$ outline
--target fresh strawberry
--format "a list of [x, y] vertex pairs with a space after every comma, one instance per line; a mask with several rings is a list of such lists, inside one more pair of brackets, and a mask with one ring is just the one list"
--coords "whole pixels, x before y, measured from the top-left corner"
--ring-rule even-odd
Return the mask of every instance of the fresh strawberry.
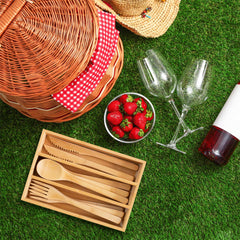
[[144, 131], [143, 130], [136, 127], [135, 127], [130, 131], [129, 135], [129, 139], [141, 139], [144, 135]]
[[151, 110], [147, 109], [143, 112], [145, 113], [145, 118], [146, 116], [147, 121], [151, 121], [153, 119], [154, 115], [154, 114]]
[[137, 113], [133, 118], [133, 123], [138, 127], [142, 129], [144, 129], [146, 124], [147, 120], [144, 113]]
[[118, 100], [123, 104], [125, 104], [127, 102], [132, 102], [133, 101], [133, 97], [132, 96], [127, 94], [123, 94]]
[[127, 115], [123, 117], [125, 118], [123, 119], [128, 119], [128, 121], [133, 122], [133, 116]]
[[152, 125], [153, 124], [149, 121], [147, 121], [147, 122], [144, 129], [143, 128], [144, 133], [147, 133], [151, 127]]
[[118, 138], [123, 138], [125, 134], [123, 130], [118, 126], [114, 126], [112, 129], [112, 131], [111, 131], [114, 136]]
[[143, 98], [137, 98], [132, 101], [135, 102], [136, 102], [138, 106], [138, 107], [137, 111], [140, 112], [142, 112], [147, 109], [147, 105]]
[[120, 101], [116, 100], [112, 101], [108, 106], [108, 111], [110, 112], [119, 111], [120, 109], [119, 108], [121, 104]]
[[125, 132], [130, 132], [131, 131], [133, 127], [133, 123], [130, 121], [125, 117], [124, 118], [121, 124], [120, 125], [121, 129]]
[[137, 105], [136, 103], [132, 102], [126, 102], [123, 106], [123, 108], [126, 114], [129, 115], [133, 115], [133, 114], [136, 110], [138, 106]]
[[122, 122], [123, 118], [123, 117], [120, 111], [116, 111], [108, 113], [107, 118], [108, 122], [113, 125], [118, 125]]

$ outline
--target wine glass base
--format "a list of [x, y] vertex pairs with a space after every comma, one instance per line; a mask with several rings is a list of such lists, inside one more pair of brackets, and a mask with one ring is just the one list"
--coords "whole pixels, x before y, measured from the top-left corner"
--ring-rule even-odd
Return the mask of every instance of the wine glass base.
[[183, 154], [185, 154], [187, 153], [177, 148], [175, 144], [164, 144], [157, 142], [155, 143], [157, 144], [167, 148], [174, 150]]
[[[194, 130], [189, 129], [186, 131], [185, 131], [183, 135], [175, 140], [172, 141], [176, 143], [175, 144], [185, 137], [186, 137], [191, 134], [199, 130], [203, 130], [205, 128], [203, 127], [198, 127], [200, 128], [192, 129]], [[173, 144], [169, 144], [167, 145], [171, 145]]]
[[190, 130], [190, 134], [196, 132], [194, 131], [203, 130], [205, 128], [203, 127], [198, 127], [200, 128], [195, 128], [197, 129]]

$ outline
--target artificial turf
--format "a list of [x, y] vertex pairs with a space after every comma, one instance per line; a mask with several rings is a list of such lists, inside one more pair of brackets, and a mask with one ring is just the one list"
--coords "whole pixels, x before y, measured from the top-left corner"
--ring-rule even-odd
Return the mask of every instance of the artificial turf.
[[[0, 179], [1, 183], [0, 192], [0, 239], [90, 239], [185, 239], [189, 240], [193, 239], [236, 240], [240, 239], [240, 156], [240, 146], [236, 148], [227, 166], [220, 167], [209, 161], [198, 152], [198, 148], [235, 85], [239, 81], [240, 69], [239, 65], [240, 33], [239, 0], [230, 1], [216, 0], [211, 1], [193, 0], [181, 0], [180, 10], [174, 23], [164, 35], [155, 39], [147, 39], [136, 35], [117, 24], [124, 47], [124, 64], [121, 74], [111, 92], [103, 99], [101, 103], [89, 112], [77, 119], [62, 124], [41, 122], [26, 117], [4, 103], [0, 101]], [[43, 128], [125, 154], [141, 159], [147, 163], [129, 221], [127, 229], [125, 233], [114, 230], [24, 202], [20, 200], [41, 132]], [[150, 95], [142, 84], [136, 63], [137, 59], [144, 56], [145, 51], [151, 48], [157, 48], [164, 54], [179, 78], [188, 60], [193, 57], [205, 58], [213, 65], [214, 72], [207, 101], [193, 108], [186, 117], [186, 121], [190, 128], [204, 126], [204, 130], [196, 132], [179, 143], [179, 147], [188, 153], [184, 155], [161, 147], [155, 144], [156, 140], [166, 144], [171, 138], [178, 122], [169, 104], [164, 100]], [[138, 92], [147, 96], [153, 102], [157, 115], [155, 127], [146, 140], [130, 145], [121, 144], [110, 138], [104, 128], [103, 121], [103, 115], [106, 105], [112, 98], [121, 93], [130, 91]], [[181, 110], [181, 103], [175, 94], [177, 107]]]

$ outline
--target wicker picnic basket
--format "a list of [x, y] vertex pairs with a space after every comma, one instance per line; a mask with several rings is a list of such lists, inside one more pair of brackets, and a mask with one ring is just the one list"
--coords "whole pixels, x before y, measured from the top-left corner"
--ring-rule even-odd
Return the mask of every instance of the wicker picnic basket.
[[115, 54], [107, 71], [97, 87], [86, 99], [79, 109], [74, 113], [70, 111], [53, 99], [51, 95], [56, 92], [60, 91], [65, 87], [80, 73], [86, 68], [97, 44], [99, 24], [97, 10], [93, 0], [35, 0], [32, 2], [29, 0], [2, 0], [0, 3], [0, 99], [26, 116], [42, 121], [51, 122], [62, 122], [71, 120], [80, 116], [94, 107], [106, 96], [113, 86], [121, 71], [123, 63], [123, 48], [121, 39], [119, 39]]

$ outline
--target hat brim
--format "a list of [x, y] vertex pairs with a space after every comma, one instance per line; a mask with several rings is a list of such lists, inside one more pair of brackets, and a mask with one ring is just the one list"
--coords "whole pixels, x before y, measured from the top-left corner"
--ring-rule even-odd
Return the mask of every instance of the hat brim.
[[160, 36], [164, 34], [172, 24], [176, 17], [179, 10], [179, 7], [181, 0], [167, 0], [163, 2], [159, 0], [155, 0], [151, 6], [151, 10], [148, 14], [151, 18], [146, 17], [142, 17], [141, 14], [138, 16], [133, 16], [129, 17], [121, 16], [101, 0], [95, 0], [96, 6], [103, 10], [107, 11], [111, 13], [116, 16], [116, 21], [123, 26], [138, 35], [148, 38], [155, 38]]

